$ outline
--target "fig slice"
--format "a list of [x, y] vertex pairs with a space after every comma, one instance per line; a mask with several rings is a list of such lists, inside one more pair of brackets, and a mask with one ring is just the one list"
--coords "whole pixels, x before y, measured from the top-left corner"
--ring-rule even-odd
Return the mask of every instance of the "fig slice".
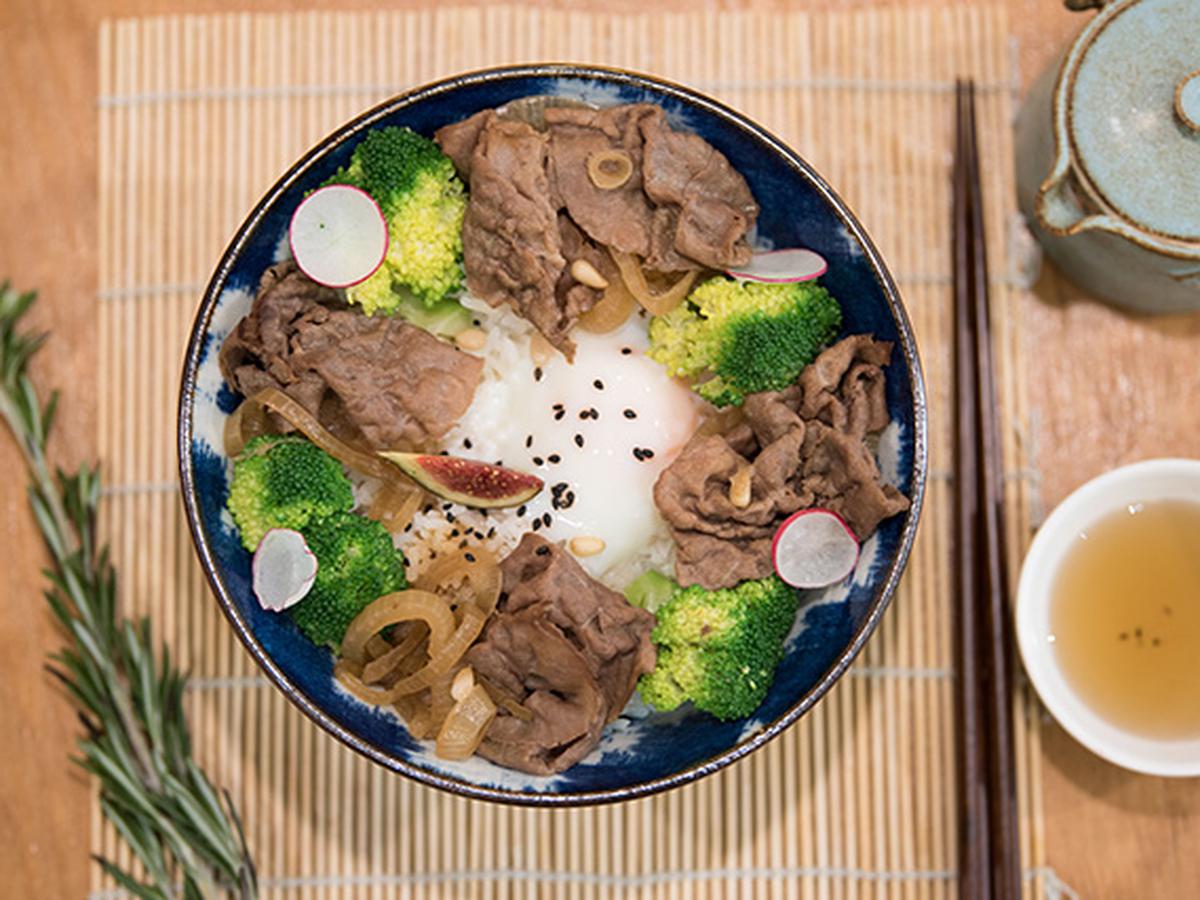
[[318, 568], [318, 561], [307, 545], [303, 535], [291, 529], [277, 528], [267, 531], [256, 549], [252, 559], [252, 580], [254, 593], [264, 609], [280, 612], [299, 602], [311, 590]]
[[444, 500], [475, 508], [502, 508], [522, 504], [538, 494], [544, 487], [542, 479], [524, 472], [465, 458], [394, 451], [382, 451], [379, 455], [398, 466], [403, 472], [423, 487]]

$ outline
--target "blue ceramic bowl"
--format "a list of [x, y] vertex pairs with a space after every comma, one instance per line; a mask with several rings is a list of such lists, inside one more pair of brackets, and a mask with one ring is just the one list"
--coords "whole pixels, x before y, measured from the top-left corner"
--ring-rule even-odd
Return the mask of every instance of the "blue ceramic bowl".
[[[395, 98], [339, 129], [306, 154], [261, 200], [238, 231], [207, 288], [191, 334], [181, 388], [178, 435], [182, 486], [190, 527], [206, 574], [224, 611], [243, 643], [278, 687], [310, 717], [342, 741], [380, 763], [427, 784], [474, 797], [536, 805], [571, 805], [633, 798], [691, 781], [745, 756], [800, 718], [841, 676], [878, 623], [905, 566], [918, 521], [926, 471], [926, 415], [923, 382], [912, 330], [892, 279], [861, 225], [820, 176], [792, 150], [737, 112], [685, 88], [628, 72], [560, 65], [507, 67], [464, 75]], [[536, 777], [506, 770], [479, 759], [457, 764], [436, 759], [428, 746], [412, 740], [395, 716], [355, 701], [334, 685], [331, 653], [308, 642], [285, 616], [262, 611], [251, 592], [249, 555], [241, 546], [224, 509], [230, 468], [220, 440], [224, 419], [240, 400], [221, 379], [217, 356], [223, 338], [246, 310], [261, 273], [280, 255], [291, 214], [302, 197], [344, 164], [364, 131], [381, 125], [406, 125], [422, 133], [514, 99], [543, 94], [571, 96], [599, 104], [649, 101], [663, 106], [675, 126], [693, 130], [722, 151], [745, 177], [762, 207], [758, 234], [778, 247], [806, 246], [822, 254], [831, 265], [822, 282], [843, 302], [846, 332], [870, 332], [897, 345], [887, 377], [887, 401], [893, 421], [880, 444], [883, 473], [913, 500], [909, 513], [887, 521], [867, 543], [851, 584], [806, 598], [770, 694], [751, 720], [723, 723], [691, 709], [660, 715], [634, 704], [606, 729], [602, 745], [583, 762], [556, 777]]]

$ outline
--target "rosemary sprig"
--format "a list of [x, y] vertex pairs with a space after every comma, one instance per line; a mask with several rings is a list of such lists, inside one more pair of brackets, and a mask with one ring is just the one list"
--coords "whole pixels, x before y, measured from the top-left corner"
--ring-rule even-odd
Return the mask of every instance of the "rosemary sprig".
[[47, 336], [23, 330], [20, 322], [37, 298], [33, 292], [18, 294], [6, 281], [0, 284], [0, 412], [23, 453], [29, 477], [29, 503], [50, 555], [45, 600], [68, 636], [66, 645], [51, 655], [49, 668], [79, 705], [79, 716], [85, 730], [75, 761], [99, 780], [101, 808], [142, 863], [145, 881], [98, 856], [97, 863], [133, 896], [147, 900], [226, 897], [247, 899], [258, 896], [255, 869], [240, 823], [227, 791], [220, 795], [191, 757], [189, 733], [182, 703], [186, 678], [173, 664], [165, 644], [156, 654], [147, 618], [135, 623], [118, 615], [115, 573], [106, 546], [98, 546], [95, 527], [101, 480], [97, 469], [83, 465], [73, 474], [51, 470], [45, 453], [58, 398], [55, 392], [43, 406], [27, 367]]

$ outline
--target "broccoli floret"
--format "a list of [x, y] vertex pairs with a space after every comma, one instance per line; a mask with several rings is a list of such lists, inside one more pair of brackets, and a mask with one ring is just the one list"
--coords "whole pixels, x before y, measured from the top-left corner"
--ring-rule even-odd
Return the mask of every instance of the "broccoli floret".
[[655, 669], [640, 680], [639, 691], [646, 702], [660, 710], [670, 710], [687, 701], [725, 721], [751, 715], [766, 697], [782, 654], [783, 642], [794, 622], [799, 599], [796, 592], [775, 576], [744, 582], [732, 588], [710, 591], [698, 586], [681, 588], [657, 611], [657, 625], [651, 635], [659, 651]]
[[647, 355], [665, 366], [673, 375], [691, 378], [708, 376], [696, 386], [699, 394], [717, 406], [740, 405], [747, 393], [787, 388], [841, 328], [841, 307], [828, 291], [814, 282], [776, 284], [739, 281], [728, 277], [715, 277], [700, 284], [679, 307], [665, 315], [654, 318], [649, 326], [650, 348]]
[[406, 292], [430, 307], [461, 289], [463, 277], [461, 229], [467, 201], [465, 191], [450, 159], [430, 140], [405, 127], [387, 127], [370, 131], [354, 149], [349, 165], [339, 170], [326, 183], [352, 184], [366, 191], [379, 203], [389, 227], [389, 244], [385, 261], [371, 277], [347, 290], [347, 300], [360, 305], [367, 314], [395, 315]]
[[267, 531], [277, 527], [300, 530], [314, 518], [348, 510], [354, 505], [351, 484], [339, 462], [320, 448], [299, 436], [263, 435], [250, 441], [235, 461], [227, 506], [238, 528], [243, 545], [253, 552]]
[[302, 531], [309, 548], [317, 558], [318, 570], [311, 590], [301, 601], [290, 609], [294, 621], [314, 643], [328, 645], [337, 649], [349, 625], [362, 609], [382, 595], [407, 588], [404, 557], [394, 546], [386, 528], [378, 522], [356, 514], [341, 512], [311, 522]]

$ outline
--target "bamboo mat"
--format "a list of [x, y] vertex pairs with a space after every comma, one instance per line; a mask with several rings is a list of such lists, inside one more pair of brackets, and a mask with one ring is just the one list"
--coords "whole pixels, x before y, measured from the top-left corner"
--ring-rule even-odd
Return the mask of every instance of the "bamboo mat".
[[[1024, 436], [1028, 417], [1021, 352], [1020, 307], [1026, 298], [1006, 275], [1008, 225], [1014, 214], [1011, 136], [1015, 71], [1004, 10], [972, 8], [777, 15], [709, 12], [640, 18], [488, 7], [407, 13], [158, 18], [106, 23], [99, 36], [99, 446], [108, 484], [102, 527], [113, 546], [128, 613], [151, 613], [159, 633], [194, 676], [188, 702], [198, 757], [232, 794], [242, 814], [267, 897], [546, 897], [939, 898], [957, 895], [950, 627], [950, 339], [949, 174], [954, 76], [972, 74], [981, 85], [980, 121], [1003, 412], [1010, 538], [1014, 561], [1024, 549], [1034, 497]], [[846, 678], [797, 726], [749, 759], [694, 785], [646, 800], [602, 808], [541, 812], [468, 801], [423, 788], [357, 757], [313, 725], [259, 675], [210, 596], [190, 545], [175, 482], [175, 402], [184, 341], [204, 283], [236, 226], [257, 198], [292, 161], [333, 127], [387, 96], [430, 79], [485, 65], [534, 60], [597, 62], [661, 74], [717, 96], [760, 121], [805, 155], [856, 210], [898, 277], [917, 331], [929, 383], [932, 470], [923, 523], [905, 580], [880, 628]], [[1028, 896], [1040, 896], [1054, 879], [1043, 867], [1038, 732], [1032, 704], [1021, 696], [1016, 709], [1023, 856]], [[95, 808], [93, 850], [127, 863], [129, 856]], [[97, 874], [94, 897], [117, 895]]]

